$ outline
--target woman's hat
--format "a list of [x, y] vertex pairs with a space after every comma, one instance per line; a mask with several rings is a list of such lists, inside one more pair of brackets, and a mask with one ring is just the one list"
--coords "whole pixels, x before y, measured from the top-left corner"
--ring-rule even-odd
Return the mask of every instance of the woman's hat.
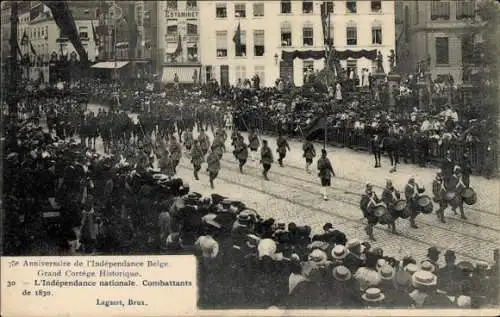
[[313, 262], [317, 264], [322, 264], [326, 263], [327, 259], [327, 256], [325, 252], [321, 250], [317, 249], [315, 249], [310, 253], [308, 257], [308, 261]]
[[219, 245], [216, 240], [209, 236], [200, 236], [196, 242], [195, 243], [195, 247], [200, 251], [201, 251], [203, 257], [206, 258], [214, 258], [218, 255], [219, 249]]
[[238, 222], [247, 222], [251, 220], [251, 216], [250, 215], [247, 211], [243, 211], [239, 213], [237, 217]]
[[348, 268], [344, 266], [337, 266], [333, 269], [332, 274], [335, 280], [340, 281], [346, 281], [351, 279], [352, 275], [352, 274]]
[[368, 288], [364, 293], [362, 296], [362, 299], [368, 302], [377, 302], [381, 301], [385, 299], [385, 296], [379, 288]]
[[418, 268], [416, 264], [410, 263], [408, 264], [404, 267], [404, 270], [410, 274], [411, 275], [412, 275], [417, 272]]
[[420, 270], [429, 272], [433, 273], [435, 270], [436, 269], [434, 265], [429, 261], [424, 261], [420, 263], [419, 268]]
[[412, 284], [414, 287], [425, 286], [433, 286], [437, 284], [437, 277], [433, 273], [425, 271], [418, 271], [412, 275]]
[[393, 279], [395, 275], [395, 271], [394, 270], [390, 265], [386, 264], [380, 268], [379, 273], [382, 279], [385, 280], [391, 280]]
[[463, 271], [472, 272], [474, 270], [474, 266], [471, 262], [467, 261], [462, 261], [457, 264], [457, 268], [462, 270]]
[[348, 252], [348, 251], [344, 245], [337, 245], [332, 249], [331, 254], [333, 258], [338, 260], [343, 259], [347, 256]]

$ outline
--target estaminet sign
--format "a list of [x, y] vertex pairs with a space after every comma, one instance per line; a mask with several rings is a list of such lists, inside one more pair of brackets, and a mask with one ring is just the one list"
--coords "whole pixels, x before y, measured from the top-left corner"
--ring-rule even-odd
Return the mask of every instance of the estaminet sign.
[[166, 13], [166, 17], [169, 18], [175, 19], [178, 18], [198, 18], [198, 12], [196, 11], [170, 11], [166, 10], [165, 13]]

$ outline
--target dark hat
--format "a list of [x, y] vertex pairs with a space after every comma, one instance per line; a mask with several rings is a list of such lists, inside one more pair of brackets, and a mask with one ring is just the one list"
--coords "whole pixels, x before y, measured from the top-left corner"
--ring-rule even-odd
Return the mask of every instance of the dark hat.
[[331, 230], [329, 229], [333, 229], [333, 225], [330, 223], [325, 223], [324, 227], [323, 225], [323, 230], [326, 231]]
[[428, 254], [431, 255], [431, 254], [434, 255], [439, 255], [441, 252], [435, 247], [431, 247], [429, 248], [428, 249]]
[[325, 149], [322, 149], [321, 152], [323, 155], [326, 155], [327, 153]]

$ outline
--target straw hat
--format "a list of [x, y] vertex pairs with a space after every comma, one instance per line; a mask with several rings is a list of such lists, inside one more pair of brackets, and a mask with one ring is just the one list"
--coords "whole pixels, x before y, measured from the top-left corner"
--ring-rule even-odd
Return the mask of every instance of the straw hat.
[[412, 275], [412, 284], [414, 287], [423, 286], [433, 286], [437, 284], [437, 277], [433, 273], [425, 271], [418, 271]]
[[331, 252], [331, 256], [335, 259], [339, 260], [343, 259], [347, 256], [348, 252], [348, 251], [344, 245], [336, 245], [332, 250]]
[[380, 289], [376, 288], [368, 288], [364, 293], [362, 296], [362, 299], [368, 302], [379, 302], [385, 299], [385, 296]]
[[434, 265], [429, 261], [424, 261], [420, 263], [419, 268], [420, 270], [429, 272], [433, 273], [435, 270], [436, 269]]
[[327, 256], [325, 252], [321, 250], [317, 249], [315, 249], [310, 253], [308, 257], [308, 261], [313, 262], [317, 264], [323, 264], [327, 262]]
[[340, 281], [346, 281], [351, 279], [352, 278], [352, 274], [348, 268], [344, 266], [337, 266], [333, 269], [332, 274], [335, 280]]
[[361, 245], [361, 242], [357, 239], [351, 239], [347, 241], [346, 246], [347, 249], [351, 249], [353, 248]]
[[414, 263], [411, 263], [407, 264], [404, 268], [404, 270], [410, 274], [411, 275], [413, 275], [416, 271], [417, 273], [418, 268], [417, 265], [413, 264]]
[[276, 243], [274, 240], [266, 238], [267, 239], [264, 239], [260, 240], [257, 248], [259, 258], [261, 258], [264, 256], [268, 256], [272, 257], [276, 253], [277, 247]]

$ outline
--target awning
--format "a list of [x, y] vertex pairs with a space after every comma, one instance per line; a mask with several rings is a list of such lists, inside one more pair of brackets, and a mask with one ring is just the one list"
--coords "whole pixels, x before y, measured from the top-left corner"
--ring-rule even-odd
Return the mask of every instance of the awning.
[[175, 73], [179, 79], [179, 83], [194, 83], [194, 79], [193, 77], [196, 71], [196, 76], [198, 80], [200, 72], [200, 66], [186, 66], [182, 67], [176, 66], [167, 66], [163, 68], [162, 81], [164, 83], [174, 83]]
[[[91, 68], [106, 69], [115, 69], [115, 68], [119, 69], [125, 66], [130, 63], [127, 61], [121, 61], [113, 62], [109, 61], [107, 62], [99, 62], [93, 65]], [[116, 63], [116, 68], [115, 66]]]

